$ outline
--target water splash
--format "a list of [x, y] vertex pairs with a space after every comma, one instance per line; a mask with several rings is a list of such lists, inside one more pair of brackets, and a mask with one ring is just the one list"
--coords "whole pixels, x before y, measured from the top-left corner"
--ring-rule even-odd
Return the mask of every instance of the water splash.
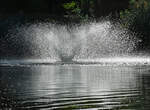
[[136, 49], [136, 45], [137, 45], [139, 41], [134, 35], [135, 34], [130, 32], [126, 29], [122, 28], [122, 26], [118, 23], [112, 23], [109, 21], [103, 21], [101, 22], [92, 22], [84, 24], [71, 26], [63, 25], [59, 25], [48, 23], [27, 24], [20, 27], [15, 28], [9, 31], [9, 34], [7, 35], [8, 39], [6, 40], [10, 41], [11, 48], [12, 46], [13, 48], [12, 52], [18, 52], [14, 54], [20, 56], [22, 55], [29, 59], [32, 58], [36, 59], [39, 58], [43, 59], [47, 58], [55, 60], [60, 60], [64, 62], [76, 61], [80, 59], [96, 59], [105, 57], [105, 58], [109, 57], [129, 55]]

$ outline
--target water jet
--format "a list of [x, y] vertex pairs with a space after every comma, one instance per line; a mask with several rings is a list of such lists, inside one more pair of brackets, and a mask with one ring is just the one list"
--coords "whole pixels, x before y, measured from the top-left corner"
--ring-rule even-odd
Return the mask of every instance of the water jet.
[[[20, 27], [20, 26], [14, 29], [10, 29], [9, 32], [5, 38], [2, 43], [3, 45], [1, 49], [1, 53], [2, 58], [7, 59], [3, 54], [5, 55], [9, 54], [9, 58], [8, 59], [43, 59], [47, 59], [61, 61], [66, 63], [75, 61], [80, 61], [80, 59], [84, 59], [93, 60], [101, 58], [114, 57], [119, 57], [127, 55], [131, 56], [130, 55], [131, 52], [132, 54], [135, 49], [136, 51], [136, 45], [138, 45], [139, 41], [133, 33], [124, 28], [118, 23], [111, 23], [111, 21], [102, 21], [100, 22], [89, 22], [85, 24], [82, 24], [78, 26], [74, 26], [60, 25], [48, 23], [42, 23], [30, 24], [24, 25]], [[8, 44], [8, 40], [9, 42], [9, 47]]]

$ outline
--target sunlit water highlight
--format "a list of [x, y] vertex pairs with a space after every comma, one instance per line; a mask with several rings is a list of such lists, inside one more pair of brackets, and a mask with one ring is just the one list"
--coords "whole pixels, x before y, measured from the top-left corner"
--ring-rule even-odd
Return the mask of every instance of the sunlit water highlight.
[[0, 60], [0, 66], [26, 66], [43, 65], [70, 65], [68, 64], [73, 65], [91, 65], [108, 66], [143, 66], [150, 65], [150, 58], [148, 57], [115, 57], [111, 58], [113, 57], [109, 57], [107, 58], [91, 59], [79, 59], [68, 62], [58, 61], [59, 60], [45, 59], [32, 59], [16, 60]]

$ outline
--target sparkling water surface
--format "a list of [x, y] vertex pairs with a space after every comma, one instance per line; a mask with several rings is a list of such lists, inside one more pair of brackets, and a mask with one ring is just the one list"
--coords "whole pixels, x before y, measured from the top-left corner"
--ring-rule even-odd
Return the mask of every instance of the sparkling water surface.
[[81, 110], [79, 109], [86, 110], [149, 110], [150, 106], [150, 70], [149, 65], [133, 65], [135, 66], [127, 65], [114, 66], [112, 65], [105, 65], [105, 66], [93, 64], [89, 65], [71, 64], [61, 65], [31, 65], [25, 65], [21, 66], [17, 65], [12, 66], [4, 65], [0, 65], [0, 107], [6, 109], [6, 108], [15, 109], [35, 109], [45, 110], [49, 109], [58, 110]]

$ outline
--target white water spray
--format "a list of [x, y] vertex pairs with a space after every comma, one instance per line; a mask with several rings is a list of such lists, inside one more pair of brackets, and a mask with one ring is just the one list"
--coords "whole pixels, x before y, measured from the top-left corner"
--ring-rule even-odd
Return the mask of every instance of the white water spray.
[[[46, 59], [60, 61], [64, 62], [68, 62], [84, 60], [91, 60], [105, 58], [128, 56], [130, 56], [135, 49], [139, 41], [134, 35], [134, 34], [123, 28], [122, 27], [119, 23], [112, 23], [109, 21], [105, 21], [101, 22], [93, 22], [85, 24], [81, 24], [80, 26], [69, 26], [59, 25], [48, 23], [41, 23], [35, 24], [25, 25], [16, 29], [11, 30], [9, 34], [10, 38], [7, 40], [12, 40], [12, 45], [13, 43], [14, 48], [19, 48], [19, 47], [21, 43], [22, 48], [21, 49], [25, 51], [28, 50], [25, 48], [29, 47], [29, 50], [31, 54], [31, 56], [26, 56], [26, 59], [30, 58], [37, 59]], [[29, 53], [27, 52], [29, 51], [25, 52], [23, 53]]]

